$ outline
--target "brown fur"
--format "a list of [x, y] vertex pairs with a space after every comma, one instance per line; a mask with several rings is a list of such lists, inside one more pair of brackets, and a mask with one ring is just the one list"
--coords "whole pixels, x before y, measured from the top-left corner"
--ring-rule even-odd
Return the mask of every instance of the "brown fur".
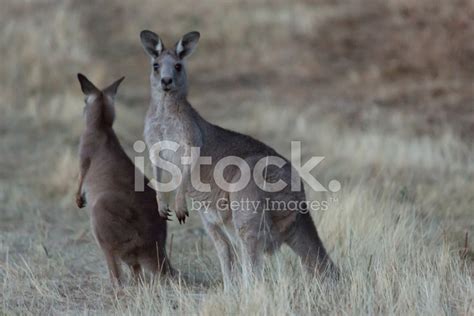
[[81, 137], [80, 146], [80, 177], [79, 186], [76, 196], [76, 202], [79, 208], [85, 207], [85, 197], [90, 206], [91, 214], [91, 226], [97, 242], [105, 255], [109, 272], [113, 283], [121, 283], [120, 259], [129, 266], [134, 277], [139, 278], [143, 268], [155, 275], [171, 271], [171, 267], [166, 256], [165, 246], [167, 229], [166, 221], [159, 216], [155, 198], [156, 194], [154, 190], [147, 186], [143, 192], [135, 192], [135, 172], [139, 172], [124, 151], [112, 127], [114, 119], [114, 98], [118, 87], [123, 77], [104, 90], [99, 90], [84, 76], [79, 73], [78, 78], [86, 98], [85, 116], [86, 127]]

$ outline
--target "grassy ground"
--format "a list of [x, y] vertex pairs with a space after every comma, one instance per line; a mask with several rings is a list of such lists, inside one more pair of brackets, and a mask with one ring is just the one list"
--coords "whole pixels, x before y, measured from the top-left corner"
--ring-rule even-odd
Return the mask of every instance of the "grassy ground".
[[[473, 228], [474, 224], [473, 68], [474, 6], [473, 1], [453, 1], [445, 4], [429, 1], [303, 1], [289, 6], [285, 1], [228, 2], [144, 1], [137, 7], [119, 2], [86, 6], [81, 2], [47, 0], [34, 2], [8, 1], [0, 13], [1, 38], [0, 133], [0, 314], [105, 314], [200, 314], [207, 315], [260, 313], [265, 314], [474, 314]], [[325, 186], [334, 178], [342, 182], [342, 191], [332, 194], [308, 192], [310, 199], [329, 201], [329, 210], [312, 214], [332, 258], [345, 273], [338, 285], [307, 279], [294, 255], [286, 248], [266, 261], [265, 280], [249, 287], [237, 286], [229, 293], [223, 293], [216, 254], [195, 213], [187, 225], [170, 224], [169, 248], [172, 264], [182, 272], [182, 278], [138, 286], [127, 285], [117, 293], [110, 287], [103, 258], [91, 236], [87, 211], [77, 209], [73, 202], [78, 170], [77, 147], [82, 127], [82, 97], [74, 75], [80, 70], [97, 83], [107, 84], [121, 75], [128, 76], [118, 94], [116, 130], [125, 148], [132, 155], [132, 143], [141, 137], [148, 96], [148, 61], [139, 43], [138, 32], [145, 27], [157, 31], [170, 44], [185, 32], [195, 28], [202, 32], [201, 44], [189, 64], [192, 103], [208, 120], [261, 139], [289, 158], [290, 140], [303, 140], [303, 156], [326, 156], [314, 173]]]

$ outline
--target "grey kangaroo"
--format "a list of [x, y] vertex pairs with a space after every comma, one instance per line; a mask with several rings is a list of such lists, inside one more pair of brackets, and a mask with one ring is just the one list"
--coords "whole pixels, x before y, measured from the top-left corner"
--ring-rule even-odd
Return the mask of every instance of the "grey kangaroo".
[[[283, 166], [267, 165], [263, 182], [274, 183], [281, 179], [289, 183], [292, 179], [292, 167], [289, 161], [283, 158], [270, 147], [251, 137], [219, 127], [205, 120], [191, 105], [187, 99], [187, 79], [185, 62], [195, 49], [201, 34], [197, 32], [186, 33], [170, 50], [166, 48], [158, 35], [145, 29], [140, 34], [142, 45], [151, 59], [151, 99], [145, 122], [144, 136], [148, 146], [154, 167], [155, 178], [161, 183], [163, 178], [163, 168], [156, 167], [156, 158], [173, 164], [181, 170], [182, 181], [175, 191], [174, 209], [180, 223], [184, 222], [188, 214], [186, 197], [209, 207], [199, 209], [199, 213], [205, 228], [214, 243], [220, 262], [225, 288], [229, 287], [233, 279], [236, 258], [241, 260], [243, 271], [255, 275], [261, 271], [261, 264], [263, 253], [277, 250], [282, 243], [286, 243], [300, 256], [305, 267], [311, 272], [329, 272], [331, 276], [338, 277], [338, 270], [328, 256], [305, 204], [305, 195], [303, 187], [295, 192], [288, 186], [277, 192], [267, 192], [256, 181], [252, 180], [240, 190], [227, 190], [218, 185], [214, 175], [221, 159], [227, 157], [238, 157], [240, 162], [247, 164], [250, 168], [247, 173], [254, 169], [262, 158], [277, 157], [285, 162]], [[302, 207], [297, 210], [285, 209], [273, 212], [265, 210], [264, 205], [266, 201], [288, 202], [295, 201]], [[227, 183], [233, 183], [246, 176], [235, 163], [222, 170], [223, 177]], [[195, 158], [186, 164], [182, 162], [181, 157], [192, 157], [192, 147], [199, 148], [201, 157], [211, 157], [211, 163], [196, 167]], [[169, 208], [163, 193], [158, 188], [157, 199], [161, 216], [168, 218]], [[169, 140], [180, 145], [177, 150], [162, 150], [154, 144]], [[210, 185], [210, 190], [202, 190], [191, 182], [197, 173], [201, 182]], [[242, 200], [252, 201], [255, 207], [249, 210], [244, 207], [231, 207]], [[297, 182], [302, 182], [297, 174]]]
[[173, 271], [167, 259], [165, 246], [167, 230], [166, 221], [159, 216], [155, 198], [156, 194], [154, 190], [147, 186], [143, 192], [135, 192], [135, 173], [139, 172], [122, 148], [118, 139], [112, 127], [115, 115], [114, 106], [114, 99], [119, 85], [124, 78], [119, 79], [103, 90], [99, 90], [83, 74], [77, 74], [82, 90], [86, 97], [84, 110], [86, 127], [81, 137], [79, 150], [80, 160], [80, 174], [79, 185], [76, 197], [77, 206], [82, 209], [85, 205], [86, 197], [91, 210], [91, 224], [95, 239], [105, 255], [110, 276], [113, 284], [121, 284], [121, 277], [120, 260], [129, 266], [134, 277], [138, 281], [142, 273], [143, 268], [154, 274], [162, 274]]

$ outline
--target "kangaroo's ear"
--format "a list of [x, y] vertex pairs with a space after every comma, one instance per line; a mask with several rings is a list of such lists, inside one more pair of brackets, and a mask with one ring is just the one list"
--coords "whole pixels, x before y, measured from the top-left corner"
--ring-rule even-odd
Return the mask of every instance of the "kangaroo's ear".
[[197, 46], [200, 37], [200, 33], [196, 31], [194, 31], [186, 34], [177, 42], [175, 48], [177, 56], [182, 59], [191, 55]]
[[118, 88], [121, 83], [125, 78], [126, 77], [121, 77], [121, 78], [117, 80], [109, 86], [107, 88], [103, 89], [103, 93], [108, 96], [110, 96], [113, 100], [117, 92]]
[[100, 91], [92, 82], [87, 79], [87, 77], [80, 73], [78, 73], [77, 76], [80, 83], [82, 92], [86, 95], [91, 95], [98, 94], [101, 92]]
[[155, 58], [159, 56], [164, 50], [165, 48], [161, 40], [157, 34], [151, 31], [147, 30], [143, 30], [140, 34], [141, 42], [145, 50], [151, 57]]

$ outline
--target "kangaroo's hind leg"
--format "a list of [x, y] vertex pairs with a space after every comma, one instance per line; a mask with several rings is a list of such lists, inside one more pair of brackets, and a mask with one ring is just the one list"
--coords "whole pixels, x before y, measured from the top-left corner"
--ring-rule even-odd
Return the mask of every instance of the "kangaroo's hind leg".
[[232, 283], [234, 271], [234, 266], [235, 252], [232, 244], [225, 232], [219, 225], [208, 222], [205, 218], [206, 215], [201, 215], [203, 219], [204, 226], [208, 234], [211, 238], [216, 249], [220, 264], [223, 278], [224, 288], [225, 290], [229, 290]]
[[235, 221], [235, 228], [239, 239], [241, 254], [240, 258], [242, 266], [243, 281], [246, 282], [250, 281], [254, 278], [258, 278], [261, 276], [263, 264], [263, 257], [264, 257], [266, 233], [265, 224], [261, 225], [258, 217], [263, 217], [265, 214], [258, 214], [261, 216], [256, 216], [254, 220], [242, 223], [243, 222]]
[[117, 259], [115, 256], [111, 251], [107, 249], [103, 249], [106, 259], [108, 269], [112, 284], [120, 286], [122, 285], [121, 278], [121, 271], [118, 261], [117, 263]]
[[254, 182], [250, 182], [245, 188], [237, 192], [231, 192], [229, 195], [229, 202], [239, 206], [232, 209], [232, 221], [238, 240], [241, 255], [240, 260], [242, 265], [243, 279], [245, 283], [251, 282], [251, 279], [262, 277], [264, 252], [272, 243], [273, 237], [271, 231], [271, 221], [270, 214], [266, 212], [264, 206], [265, 196], [259, 188]]
[[131, 271], [131, 273], [135, 283], [138, 284], [141, 282], [139, 281], [143, 279], [143, 278], [141, 265], [137, 263], [129, 266]]
[[151, 274], [153, 278], [159, 278], [163, 276], [172, 275], [175, 273], [174, 269], [172, 268], [166, 255], [165, 248], [163, 245], [154, 244], [149, 246], [147, 252], [140, 255], [140, 264], [145, 270]]

